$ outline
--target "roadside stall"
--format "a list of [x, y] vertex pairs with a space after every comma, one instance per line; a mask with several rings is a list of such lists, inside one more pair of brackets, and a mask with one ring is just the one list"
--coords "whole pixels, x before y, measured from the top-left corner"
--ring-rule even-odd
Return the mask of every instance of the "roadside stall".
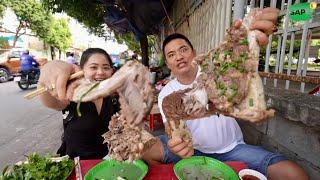
[[[195, 67], [198, 81], [188, 88], [176, 91], [164, 97], [161, 106], [165, 118], [166, 128], [164, 133], [163, 121], [158, 104], [159, 91], [173, 78], [169, 73], [164, 73], [162, 67], [148, 68], [148, 54], [146, 36], [152, 32], [166, 15], [166, 10], [172, 6], [173, 1], [143, 1], [144, 3], [131, 0], [127, 1], [112, 1], [106, 3], [106, 12], [105, 20], [109, 27], [120, 32], [132, 31], [140, 42], [142, 53], [142, 64], [137, 61], [129, 61], [107, 79], [96, 81], [88, 81], [83, 77], [83, 71], [71, 75], [68, 82], [67, 89], [72, 87], [71, 102], [77, 103], [77, 115], [81, 117], [81, 103], [94, 101], [102, 97], [107, 97], [116, 93], [119, 97], [120, 111], [114, 114], [108, 123], [108, 131], [102, 134], [104, 144], [108, 144], [108, 155], [101, 159], [92, 158], [84, 159], [77, 157], [73, 159], [58, 159], [50, 157], [38, 157], [40, 165], [33, 165], [39, 169], [27, 170], [34, 161], [30, 158], [26, 161], [14, 166], [13, 170], [5, 170], [0, 179], [7, 180], [18, 173], [14, 173], [15, 168], [26, 167], [19, 173], [25, 176], [29, 176], [50, 171], [57, 172], [64, 170], [61, 177], [51, 177], [47, 179], [60, 179], [79, 180], [114, 179], [118, 180], [129, 179], [144, 179], [148, 180], [157, 179], [217, 179], [234, 180], [239, 179], [246, 180], [255, 179], [266, 180], [265, 176], [257, 171], [249, 169], [247, 163], [240, 161], [229, 161], [223, 162], [204, 155], [184, 158], [175, 163], [148, 165], [140, 159], [157, 142], [154, 132], [159, 129], [171, 139], [180, 138], [182, 142], [192, 143], [193, 136], [186, 122], [212, 116], [228, 116], [255, 123], [260, 123], [274, 116], [275, 110], [267, 107], [261, 78], [258, 73], [259, 47], [254, 31], [249, 28], [257, 11], [253, 10], [243, 21], [239, 28], [233, 27], [227, 31], [225, 41], [221, 43], [219, 47], [197, 56], [195, 54], [190, 66]], [[30, 98], [51, 90], [43, 86], [25, 97]], [[177, 56], [182, 56], [184, 50], [179, 49]], [[176, 67], [187, 66], [187, 62], [183, 62]], [[56, 164], [48, 168], [45, 163]]]

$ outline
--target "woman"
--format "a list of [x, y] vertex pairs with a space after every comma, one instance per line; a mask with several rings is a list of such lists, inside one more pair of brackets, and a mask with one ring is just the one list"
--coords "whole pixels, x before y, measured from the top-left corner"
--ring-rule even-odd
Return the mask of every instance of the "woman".
[[[108, 131], [108, 124], [113, 114], [119, 110], [119, 106], [115, 97], [107, 97], [98, 99], [92, 102], [83, 102], [80, 107], [81, 117], [78, 116], [76, 108], [77, 103], [69, 101], [66, 95], [66, 87], [69, 76], [79, 69], [75, 66], [60, 61], [52, 61], [44, 66], [41, 72], [40, 81], [39, 79], [40, 85], [47, 87], [50, 90], [40, 96], [40, 98], [43, 104], [48, 107], [57, 110], [62, 111], [63, 115], [64, 134], [63, 143], [58, 152], [61, 155], [67, 154], [72, 158], [78, 156], [82, 159], [102, 159], [108, 152], [107, 144], [103, 144], [102, 134]], [[84, 73], [84, 78], [93, 81], [101, 81], [111, 77], [113, 73], [112, 62], [110, 56], [104, 50], [97, 48], [90, 48], [83, 52], [80, 62], [80, 67]]]

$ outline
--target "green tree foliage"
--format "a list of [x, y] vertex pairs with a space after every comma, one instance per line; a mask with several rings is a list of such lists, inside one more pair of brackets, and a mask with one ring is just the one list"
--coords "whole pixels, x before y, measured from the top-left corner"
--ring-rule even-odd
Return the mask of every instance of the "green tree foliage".
[[[105, 14], [105, 9], [103, 4], [99, 4], [98, 1], [86, 0], [41, 0], [46, 8], [55, 12], [64, 12], [77, 20], [82, 23], [88, 28], [90, 32], [96, 35], [104, 37], [108, 33], [103, 18]], [[135, 38], [133, 34], [131, 33], [122, 34], [114, 32], [117, 42], [121, 44], [124, 43], [128, 46], [128, 48], [141, 54], [140, 44]], [[155, 41], [153, 36], [148, 36], [148, 41], [149, 47], [153, 46]], [[149, 51], [150, 53], [150, 48]]]
[[[28, 28], [29, 29], [39, 37], [43, 39], [47, 36], [50, 31], [50, 29], [52, 18], [51, 14], [43, 8], [42, 4], [40, 3], [36, 0], [7, 0], [7, 6], [11, 8], [17, 16], [19, 23], [15, 33], [16, 33], [13, 47], [14, 46], [17, 39], [22, 35], [26, 33], [26, 29]], [[25, 30], [22, 33], [21, 30]]]
[[[299, 56], [299, 52], [301, 43], [301, 40], [296, 40], [294, 41], [293, 50], [293, 57], [297, 58]], [[277, 53], [278, 41], [277, 39], [273, 39], [272, 41], [271, 48], [271, 53], [269, 54], [275, 54]], [[264, 60], [266, 53], [266, 46], [264, 46], [261, 48], [260, 55], [260, 59], [263, 58]], [[285, 51], [287, 55], [289, 53], [290, 45], [290, 40], [287, 40], [286, 45], [286, 51]], [[289, 37], [290, 39], [290, 36]]]
[[0, 48], [6, 48], [4, 49], [8, 48], [9, 45], [8, 40], [2, 37], [0, 37]]
[[320, 40], [312, 40], [311, 45], [312, 46], [319, 46], [320, 44]]
[[104, 6], [101, 4], [97, 3], [97, 1], [87, 0], [41, 0], [44, 6], [47, 9], [53, 12], [64, 12], [68, 14], [70, 16], [74, 18], [85, 25], [89, 30], [92, 33], [100, 36], [104, 36], [105, 34], [106, 29], [105, 27], [103, 18], [105, 13]]
[[5, 4], [0, 3], [0, 7], [2, 5], [8, 7], [12, 9], [16, 15], [19, 22], [17, 29], [16, 27], [15, 37], [14, 41], [13, 46], [15, 46], [16, 40], [22, 35], [26, 33], [26, 29], [30, 29], [35, 35], [41, 39], [46, 43], [50, 45], [51, 49], [57, 48], [60, 51], [64, 51], [70, 46], [71, 42], [71, 33], [68, 26], [68, 21], [64, 19], [56, 19], [52, 16], [51, 12], [44, 8], [44, 6], [37, 0], [5, 0]]
[[65, 19], [53, 19], [51, 26], [50, 32], [48, 34], [44, 39], [45, 42], [56, 48], [61, 51], [64, 51], [70, 46], [71, 42], [71, 33], [69, 29], [67, 20]]
[[0, 19], [3, 17], [5, 9], [6, 9], [6, 0], [1, 0], [0, 3]]
[[[134, 36], [133, 33], [127, 33], [123, 34], [119, 33], [114, 33], [115, 35], [115, 39], [116, 39], [118, 43], [122, 44], [125, 43], [128, 47], [130, 50], [138, 52], [140, 55], [141, 53], [140, 45], [139, 43]], [[155, 37], [151, 35], [149, 35], [148, 38], [148, 43], [149, 47], [148, 51], [151, 52], [151, 47], [153, 47], [155, 43]]]
[[115, 38], [119, 44], [121, 44], [125, 43], [128, 47], [130, 50], [138, 52], [140, 54], [141, 52], [139, 42], [137, 41], [132, 33], [127, 33], [123, 34], [119, 33], [113, 33], [115, 34]]

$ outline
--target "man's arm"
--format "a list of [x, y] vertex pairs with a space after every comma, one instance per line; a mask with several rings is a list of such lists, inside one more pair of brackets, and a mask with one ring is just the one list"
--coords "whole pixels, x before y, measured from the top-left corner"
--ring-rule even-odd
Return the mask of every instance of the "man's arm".
[[[195, 153], [194, 152], [192, 141], [188, 142], [190, 143], [184, 141], [180, 138], [173, 138], [167, 137], [169, 138], [167, 146], [171, 152], [182, 158], [186, 158], [191, 156]], [[168, 122], [163, 111], [162, 105], [163, 99], [166, 95], [166, 93], [162, 92], [161, 94], [161, 91], [158, 97], [158, 106], [164, 123], [165, 129], [166, 134], [168, 135], [170, 131], [168, 124]]]
[[30, 55], [30, 58], [32, 62], [32, 65], [34, 63], [38, 68], [39, 64], [36, 60], [35, 60], [33, 56]]

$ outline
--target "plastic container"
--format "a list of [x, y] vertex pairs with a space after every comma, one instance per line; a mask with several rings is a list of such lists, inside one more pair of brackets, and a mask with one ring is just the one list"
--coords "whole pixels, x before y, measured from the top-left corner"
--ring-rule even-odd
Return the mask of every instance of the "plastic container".
[[174, 166], [174, 171], [179, 180], [183, 180], [187, 178], [192, 179], [208, 179], [220, 178], [226, 180], [235, 180], [239, 179], [238, 175], [228, 166], [222, 162], [217, 160], [213, 158], [202, 156], [194, 156], [189, 158], [181, 160], [177, 163]]
[[[246, 178], [248, 179], [244, 178], [244, 176], [248, 175], [246, 176], [253, 176], [257, 178], [257, 180], [267, 180], [267, 178], [261, 173], [255, 170], [249, 169], [244, 169], [239, 172], [239, 176], [241, 180], [249, 180], [249, 177]], [[254, 180], [253, 178], [250, 179]]]
[[125, 179], [133, 179], [142, 180], [147, 173], [148, 171], [148, 167], [144, 162], [140, 160], [136, 160], [131, 163], [127, 162], [128, 161], [122, 162], [121, 162], [114, 160], [106, 160], [101, 162], [88, 171], [84, 178], [86, 180], [91, 180], [100, 179], [111, 180], [119, 178], [119, 177]]

